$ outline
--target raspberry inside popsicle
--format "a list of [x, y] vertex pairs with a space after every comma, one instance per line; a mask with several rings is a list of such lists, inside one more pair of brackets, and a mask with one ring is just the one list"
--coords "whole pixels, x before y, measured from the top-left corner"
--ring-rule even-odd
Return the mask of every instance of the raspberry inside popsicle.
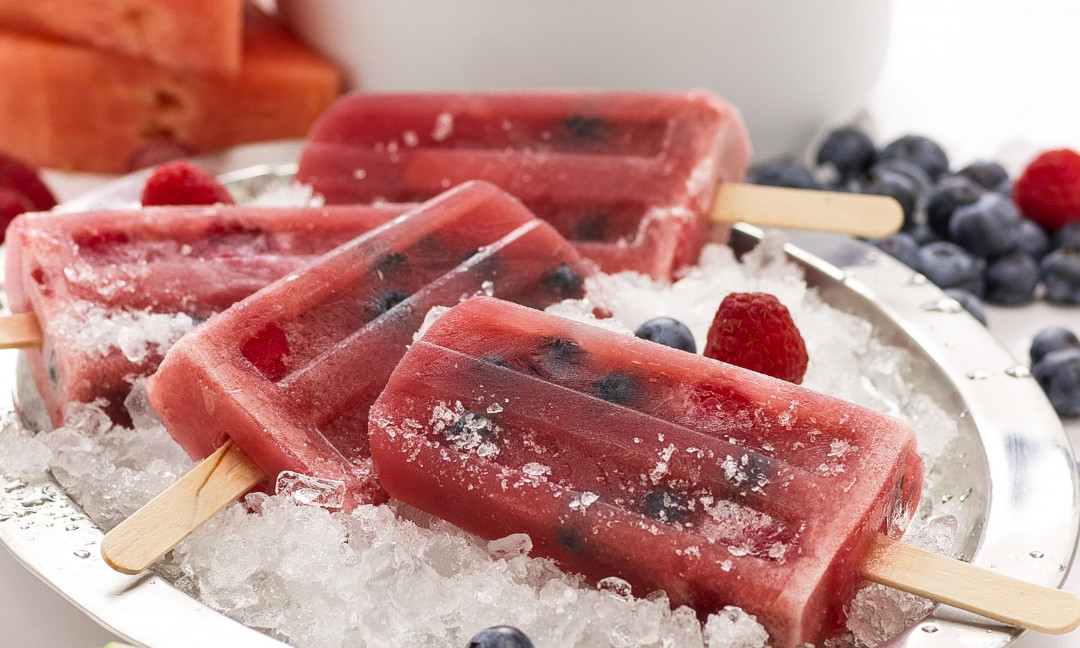
[[272, 479], [286, 473], [320, 480], [333, 494], [334, 505], [350, 509], [358, 503], [384, 500], [385, 494], [372, 475], [366, 428], [369, 409], [431, 307], [452, 305], [481, 291], [534, 307], [581, 295], [582, 279], [592, 269], [561, 236], [510, 196], [491, 184], [471, 182], [447, 192], [393, 221], [341, 246], [301, 270], [279, 280], [183, 337], [171, 350], [147, 386], [151, 402], [176, 440], [195, 458], [204, 458], [230, 438]]
[[123, 404], [134, 377], [152, 374], [168, 346], [189, 328], [338, 245], [405, 212], [407, 205], [385, 206], [341, 206], [328, 208], [166, 207], [86, 213], [26, 213], [15, 220], [7, 232], [6, 290], [12, 312], [35, 314], [43, 336], [41, 347], [25, 349], [28, 365], [53, 425], [61, 425], [67, 404], [105, 399], [105, 410], [118, 422], [128, 418]]
[[743, 369], [480, 296], [445, 313], [405, 355], [370, 412], [370, 446], [379, 478], [390, 495], [488, 539], [527, 532], [537, 554], [554, 558], [565, 568], [596, 580], [615, 575], [630, 582], [639, 597], [662, 588], [676, 605], [687, 604], [704, 614], [735, 604], [758, 616], [778, 648], [822, 640], [839, 629], [844, 604], [858, 581], [858, 562], [879, 532], [898, 536], [913, 513], [920, 494], [923, 465], [916, 451], [914, 431], [906, 424], [876, 412]]
[[711, 203], [717, 182], [740, 181], [749, 159], [749, 138], [736, 108], [707, 92], [668, 93], [559, 91], [489, 93], [351, 94], [333, 104], [312, 129], [300, 160], [297, 180], [310, 184], [331, 203], [423, 200], [468, 179], [491, 181], [517, 197], [606, 271], [633, 270], [667, 279], [680, 268], [696, 261], [707, 236], [705, 213]]

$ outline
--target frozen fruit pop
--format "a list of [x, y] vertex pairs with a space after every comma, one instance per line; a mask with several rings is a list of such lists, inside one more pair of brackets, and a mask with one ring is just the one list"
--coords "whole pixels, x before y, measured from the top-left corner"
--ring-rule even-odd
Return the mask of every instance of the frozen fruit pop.
[[152, 374], [168, 345], [188, 328], [340, 244], [405, 212], [407, 205], [387, 206], [341, 206], [329, 208], [171, 207], [79, 213], [27, 213], [15, 220], [7, 232], [6, 288], [12, 312], [31, 315], [38, 328], [34, 345], [26, 350], [28, 365], [54, 425], [61, 425], [67, 404], [104, 399], [107, 412], [118, 421], [126, 420], [124, 401], [134, 377]]
[[662, 278], [695, 261], [707, 237], [705, 211], [709, 208], [717, 181], [740, 181], [749, 160], [749, 140], [736, 108], [705, 91], [682, 93], [536, 91], [491, 93], [350, 94], [333, 104], [313, 127], [300, 159], [297, 180], [311, 185], [331, 203], [423, 200], [467, 179], [488, 180], [513, 194], [607, 271], [633, 269]]
[[478, 296], [444, 313], [406, 353], [370, 412], [369, 435], [377, 475], [390, 496], [438, 516], [486, 539], [527, 532], [537, 554], [555, 558], [565, 568], [596, 581], [613, 575], [631, 583], [637, 596], [664, 589], [674, 605], [688, 604], [703, 614], [736, 604], [757, 616], [778, 648], [822, 640], [838, 628], [844, 602], [858, 581], [857, 563], [877, 533], [900, 534], [918, 504], [923, 468], [911, 427], [888, 416], [741, 368], [496, 300]]
[[581, 294], [583, 279], [590, 267], [552, 227], [535, 217], [516, 200], [489, 183], [470, 182], [444, 193], [389, 223], [331, 251], [302, 270], [288, 275], [192, 331], [173, 346], [147, 386], [151, 403], [174, 438], [195, 458], [205, 458], [231, 438], [271, 480], [283, 473], [321, 480], [347, 510], [359, 503], [384, 500], [385, 494], [372, 475], [366, 428], [369, 408], [431, 308], [451, 305], [476, 293], [487, 293], [537, 308]]

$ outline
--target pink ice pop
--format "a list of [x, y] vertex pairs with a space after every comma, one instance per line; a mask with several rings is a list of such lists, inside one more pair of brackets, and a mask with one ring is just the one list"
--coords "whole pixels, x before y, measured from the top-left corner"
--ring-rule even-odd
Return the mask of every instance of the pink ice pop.
[[318, 479], [332, 505], [350, 509], [358, 503], [384, 500], [385, 494], [372, 475], [366, 430], [368, 410], [431, 307], [452, 305], [472, 295], [485, 292], [537, 308], [581, 294], [583, 277], [591, 268], [551, 226], [533, 216], [522, 204], [493, 185], [472, 181], [436, 197], [403, 216], [333, 250], [304, 269], [286, 276], [185, 335], [170, 351], [147, 387], [151, 403], [175, 439], [195, 458], [207, 457], [230, 437], [272, 480], [284, 475]]
[[669, 93], [650, 92], [529, 91], [488, 93], [350, 94], [331, 106], [315, 125], [301, 155], [297, 179], [311, 185], [331, 203], [423, 200], [465, 180], [482, 179], [508, 190], [606, 271], [633, 270], [663, 278], [696, 261], [707, 236], [706, 215], [717, 183], [741, 180], [750, 155], [747, 134], [736, 108], [707, 92]]
[[664, 589], [674, 605], [688, 604], [703, 615], [734, 604], [757, 616], [777, 648], [824, 640], [838, 629], [846, 602], [858, 580], [858, 563], [879, 531], [899, 536], [918, 504], [923, 467], [910, 426], [885, 415], [744, 369], [486, 297], [476, 297], [443, 314], [407, 352], [370, 412], [369, 435], [376, 471], [388, 494], [489, 540], [523, 532], [531, 537], [535, 554], [554, 558], [566, 569], [596, 581], [613, 575], [631, 583], [637, 596]]
[[26, 349], [28, 365], [54, 425], [61, 425], [68, 404], [104, 399], [106, 411], [117, 421], [127, 421], [124, 403], [134, 377], [150, 375], [171, 343], [188, 328], [338, 245], [403, 213], [408, 205], [318, 208], [170, 207], [71, 214], [27, 213], [14, 220], [7, 233], [6, 290], [13, 313], [34, 313], [43, 334], [40, 347]]

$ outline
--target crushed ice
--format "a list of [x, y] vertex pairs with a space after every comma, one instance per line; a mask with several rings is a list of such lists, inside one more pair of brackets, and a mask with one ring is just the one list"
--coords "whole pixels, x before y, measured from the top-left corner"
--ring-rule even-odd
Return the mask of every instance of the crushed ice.
[[[766, 634], [751, 616], [730, 608], [710, 616], [703, 625], [689, 608], [671, 609], [664, 595], [636, 592], [629, 598], [622, 584], [611, 580], [595, 588], [561, 572], [549, 561], [527, 556], [532, 541], [520, 535], [483, 543], [426, 514], [400, 506], [361, 506], [349, 515], [296, 503], [296, 489], [287, 495], [249, 494], [245, 506], [234, 505], [182, 544], [157, 568], [181, 589], [235, 619], [304, 648], [387, 645], [462, 646], [480, 628], [507, 622], [523, 629], [538, 646], [595, 646], [687, 648], [761, 648]], [[631, 273], [589, 278], [588, 299], [557, 304], [548, 310], [625, 333], [658, 313], [678, 318], [690, 326], [700, 347], [718, 302], [731, 290], [760, 290], [776, 294], [789, 308], [807, 343], [812, 361], [804, 385], [916, 422], [924, 454], [931, 460], [949, 447], [957, 426], [928, 396], [913, 392], [905, 353], [876, 341], [869, 323], [826, 306], [801, 280], [795, 266], [782, 258], [782, 240], [770, 236], [739, 265], [726, 246], [707, 246], [701, 264], [676, 283], [665, 286]], [[116, 427], [93, 405], [72, 408], [66, 426], [32, 436], [10, 415], [0, 423], [0, 439], [7, 475], [29, 480], [50, 472], [96, 524], [108, 530], [192, 467], [191, 462], [165, 432], [138, 390], [128, 404], [136, 408], [134, 430]], [[899, 630], [926, 605], [881, 588], [862, 592], [854, 604], [853, 630], [868, 643]], [[167, 344], [191, 322], [161, 321], [163, 334], [132, 342], [127, 351], [136, 357], [152, 345]], [[427, 425], [450, 427], [465, 414], [457, 403], [446, 405]], [[783, 559], [784, 543], [775, 541], [734, 549]], [[479, 450], [486, 442], [476, 425], [467, 425], [463, 442]], [[708, 519], [719, 528], [732, 523], [732, 512], [713, 508]], [[435, 126], [434, 137], [451, 135], [453, 118], [446, 114]], [[776, 530], [769, 519], [743, 520], [768, 536]], [[100, 328], [85, 339], [88, 347], [100, 346], [105, 337]], [[939, 537], [935, 549], [945, 551], [953, 543], [947, 533]], [[593, 313], [599, 307], [615, 317], [597, 320]], [[926, 491], [937, 494], [930, 469]], [[731, 457], [732, 478], [740, 472], [739, 462]], [[592, 503], [584, 492], [577, 500], [579, 506]], [[829, 453], [841, 455], [848, 449], [835, 445]], [[885, 622], [876, 611], [890, 609]]]
[[130, 362], [142, 362], [150, 353], [162, 353], [195, 325], [192, 317], [184, 313], [165, 314], [139, 310], [134, 311], [126, 310], [110, 312], [99, 306], [86, 302], [75, 302], [69, 312], [54, 319], [52, 334], [69, 340], [89, 356], [104, 356], [117, 347]]

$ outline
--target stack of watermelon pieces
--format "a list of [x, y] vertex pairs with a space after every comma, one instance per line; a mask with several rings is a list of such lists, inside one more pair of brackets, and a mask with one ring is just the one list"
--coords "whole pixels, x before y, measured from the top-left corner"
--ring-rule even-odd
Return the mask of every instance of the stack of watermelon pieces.
[[112, 173], [127, 171], [145, 158], [145, 148], [200, 153], [248, 142], [303, 136], [317, 117], [340, 92], [340, 73], [268, 16], [239, 0], [6, 0], [0, 4], [0, 149], [37, 167]]

